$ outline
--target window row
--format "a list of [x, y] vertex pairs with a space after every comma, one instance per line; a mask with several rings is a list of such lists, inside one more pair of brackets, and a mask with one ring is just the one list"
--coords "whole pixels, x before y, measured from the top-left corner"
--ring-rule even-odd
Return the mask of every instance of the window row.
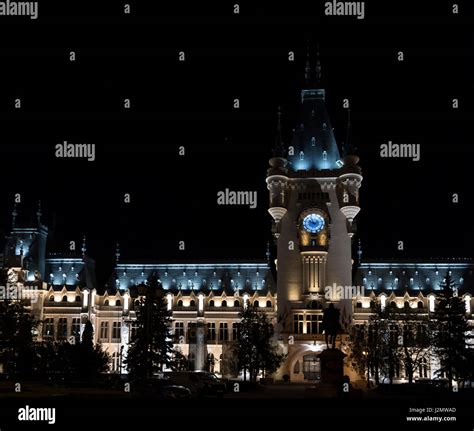
[[325, 192], [300, 192], [302, 193], [298, 193], [298, 200], [303, 200], [322, 201], [328, 201], [330, 200], [329, 195], [329, 193]]
[[[426, 306], [424, 304], [421, 300], [417, 302], [417, 307], [418, 309], [422, 309]], [[371, 310], [376, 308], [376, 303], [373, 299], [370, 302], [370, 306]], [[397, 308], [397, 304], [395, 301], [391, 301], [389, 305], [390, 308]], [[404, 308], [407, 309], [411, 308], [410, 305], [409, 301], [405, 301], [404, 304]], [[361, 301], [357, 301], [359, 302], [356, 302], [356, 308], [363, 308], [363, 305]]]
[[[207, 341], [236, 341], [238, 336], [238, 323], [232, 323], [231, 328], [227, 322], [221, 322], [218, 324], [210, 321], [204, 329], [207, 337]], [[197, 329], [197, 325], [196, 322], [188, 322], [187, 329], [185, 332], [185, 322], [175, 322], [174, 329], [174, 335], [177, 342], [183, 339], [191, 343], [195, 341]]]
[[296, 334], [322, 334], [323, 330], [322, 326], [322, 322], [323, 314], [294, 314], [293, 319], [293, 332]]
[[[272, 308], [272, 301], [268, 300], [265, 302], [256, 300], [253, 302], [253, 306], [257, 308], [262, 307]], [[233, 303], [233, 307], [241, 307], [242, 305], [240, 301], [236, 299]], [[210, 300], [208, 304], [209, 308], [215, 307], [215, 302], [214, 300]], [[196, 305], [196, 301], [194, 300], [190, 300], [189, 305], [189, 307], [195, 307]], [[225, 300], [224, 299], [221, 303], [221, 307], [227, 307], [229, 306], [227, 301]], [[177, 301], [177, 306], [179, 307], [183, 307], [184, 303], [182, 299]]]
[[[68, 300], [68, 296], [67, 295], [63, 295], [62, 300], [57, 302], [73, 302]], [[48, 299], [49, 299], [50, 302], [54, 302], [55, 300], [55, 295], [50, 295]], [[80, 295], [76, 295], [75, 298], [75, 302], [81, 302], [81, 297]]]
[[102, 321], [100, 324], [99, 341], [106, 342], [110, 341], [110, 336], [111, 334], [111, 342], [119, 342], [121, 339], [121, 322], [116, 321], [112, 322], [112, 333], [110, 334], [110, 328], [109, 321]]
[[67, 318], [46, 318], [43, 323], [43, 338], [47, 340], [66, 340], [68, 336], [72, 335], [79, 339], [80, 335], [80, 318], [73, 318], [69, 326]]

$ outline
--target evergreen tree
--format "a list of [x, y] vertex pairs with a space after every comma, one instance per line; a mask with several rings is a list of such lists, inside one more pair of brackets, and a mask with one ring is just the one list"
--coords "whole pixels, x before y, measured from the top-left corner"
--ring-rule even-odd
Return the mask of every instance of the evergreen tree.
[[170, 367], [174, 367], [174, 357], [175, 353], [173, 348], [171, 328], [172, 312], [168, 310], [161, 285], [158, 281], [156, 275], [153, 274], [148, 280], [147, 284], [143, 287], [145, 291], [145, 296], [136, 310], [136, 322], [138, 326], [135, 339], [132, 342], [125, 363], [130, 374], [135, 377], [152, 377], [155, 372], [162, 371], [164, 366]]
[[69, 378], [80, 379], [84, 381], [93, 379], [101, 373], [108, 371], [109, 367], [110, 358], [99, 343], [94, 345], [93, 340], [93, 328], [91, 322], [88, 320], [85, 325], [81, 342], [76, 344], [71, 344], [68, 342], [56, 342], [48, 341], [43, 343], [37, 347], [38, 357], [42, 372], [47, 374], [56, 373], [64, 375]]
[[470, 353], [466, 345], [466, 339], [469, 328], [466, 316], [466, 312], [464, 300], [458, 296], [456, 286], [448, 272], [445, 277], [445, 280], [439, 285], [442, 289], [438, 296], [434, 313], [432, 315], [433, 322], [437, 336], [434, 339], [434, 344], [435, 350], [440, 362], [440, 367], [437, 371], [437, 375], [445, 375], [448, 379], [449, 387], [452, 388], [452, 379], [465, 377], [466, 368], [466, 364], [469, 360]]
[[104, 351], [100, 343], [94, 345], [93, 340], [93, 327], [90, 321], [87, 319], [80, 344], [73, 345], [68, 350], [76, 356], [76, 351], [79, 355], [79, 362], [76, 366], [79, 374], [82, 378], [91, 378], [99, 374], [107, 371], [110, 360], [110, 356]]
[[7, 281], [6, 271], [2, 269], [0, 285], [1, 286], [0, 303], [0, 364], [2, 364], [4, 373], [19, 374], [23, 376], [33, 374], [36, 366], [36, 356], [34, 340], [34, 332], [39, 324], [26, 308], [22, 299], [15, 294], [17, 287], [16, 285], [10, 285]]
[[240, 314], [241, 319], [238, 329], [238, 340], [235, 348], [239, 371], [244, 371], [244, 380], [246, 380], [248, 371], [250, 381], [256, 381], [257, 375], [261, 372], [264, 377], [276, 371], [284, 359], [285, 356], [276, 352], [276, 347], [273, 342], [273, 325], [268, 320], [265, 313], [250, 305], [248, 305], [244, 311]]

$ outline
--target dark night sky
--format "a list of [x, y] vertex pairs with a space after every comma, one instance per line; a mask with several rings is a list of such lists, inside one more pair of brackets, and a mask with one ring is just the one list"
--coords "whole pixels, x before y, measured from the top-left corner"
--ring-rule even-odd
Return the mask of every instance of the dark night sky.
[[[0, 18], [0, 155], [3, 179], [0, 194], [0, 232], [3, 236], [9, 229], [14, 193], [21, 193], [20, 218], [32, 218], [38, 198], [43, 202], [45, 223], [56, 226], [49, 251], [67, 251], [67, 244], [87, 233], [89, 254], [97, 260], [102, 278], [110, 272], [116, 240], [120, 240], [123, 260], [263, 258], [270, 232], [265, 175], [274, 139], [277, 106], [282, 105], [285, 139], [288, 143], [295, 123], [308, 36], [320, 45], [323, 79], [329, 113], [339, 142], [345, 135], [346, 112], [342, 108], [342, 98], [350, 98], [354, 139], [359, 149], [364, 176], [358, 225], [365, 257], [404, 257], [471, 256], [474, 231], [468, 208], [472, 200], [473, 70], [472, 6], [460, 4], [462, 15], [452, 15], [450, 1], [411, 4], [402, 2], [366, 2], [366, 18], [323, 17], [323, 2], [313, 2], [310, 10], [304, 5], [241, 2], [241, 16], [232, 16], [232, 2], [223, 2], [218, 6], [179, 2], [172, 6], [131, 2], [134, 16], [121, 16], [123, 1], [108, 5], [85, 1], [67, 1], [68, 5], [40, 2], [40, 18], [36, 21], [23, 18]], [[258, 190], [258, 209], [217, 206], [216, 193], [222, 189]], [[54, 146], [63, 141], [97, 144], [97, 161], [55, 159]], [[421, 144], [421, 161], [380, 159], [379, 145], [388, 141]], [[24, 109], [13, 110], [13, 99], [21, 97]], [[123, 110], [122, 99], [131, 98], [132, 110]], [[178, 251], [177, 240], [186, 240], [186, 252]], [[77, 62], [69, 62], [69, 50], [76, 50]], [[187, 54], [186, 63], [177, 62], [181, 49]], [[460, 109], [451, 109], [451, 99], [460, 99]], [[123, 193], [131, 193], [132, 204], [123, 203]], [[178, 146], [186, 146], [186, 157], [178, 157]], [[396, 250], [398, 240], [405, 241], [405, 252]], [[235, 97], [240, 98], [241, 110], [232, 109]], [[295, 51], [296, 62], [288, 62], [288, 51]], [[404, 51], [405, 62], [397, 62], [397, 51]], [[459, 193], [460, 203], [452, 204], [452, 193]]]

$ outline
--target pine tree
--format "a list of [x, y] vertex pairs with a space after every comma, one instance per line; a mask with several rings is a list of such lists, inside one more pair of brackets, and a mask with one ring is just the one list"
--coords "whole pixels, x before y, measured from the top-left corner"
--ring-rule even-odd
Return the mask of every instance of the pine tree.
[[167, 309], [167, 304], [164, 298], [163, 290], [154, 273], [148, 280], [146, 285], [142, 287], [146, 290], [145, 296], [136, 310], [136, 322], [138, 326], [135, 338], [131, 344], [125, 363], [130, 374], [135, 377], [152, 377], [154, 373], [163, 370], [163, 367], [173, 367], [175, 353], [173, 348], [171, 328], [172, 315], [171, 311]]
[[11, 297], [9, 293], [12, 289], [16, 289], [18, 286], [10, 286], [7, 282], [6, 272], [2, 271], [0, 284], [3, 293], [0, 298], [0, 364], [2, 364], [4, 373], [19, 374], [23, 376], [32, 374], [35, 371], [36, 357], [34, 338], [33, 334], [39, 323], [26, 308], [24, 304], [20, 298]]
[[85, 325], [81, 342], [76, 344], [71, 344], [68, 342], [45, 342], [37, 347], [39, 361], [41, 365], [41, 371], [47, 373], [57, 373], [66, 376], [67, 378], [80, 379], [84, 381], [91, 381], [101, 373], [108, 371], [110, 359], [109, 355], [105, 352], [100, 344], [93, 345], [93, 327], [89, 319]]
[[451, 388], [453, 378], [462, 378], [466, 368], [465, 364], [468, 360], [469, 352], [466, 346], [466, 335], [469, 330], [469, 326], [467, 321], [465, 305], [463, 299], [458, 296], [456, 286], [448, 272], [445, 277], [445, 280], [439, 285], [442, 289], [438, 296], [435, 310], [432, 316], [435, 331], [437, 336], [434, 339], [434, 345], [436, 353], [440, 361], [440, 367], [437, 371], [438, 375], [446, 375], [450, 389]]
[[239, 371], [243, 371], [245, 381], [248, 373], [251, 381], [256, 381], [257, 375], [261, 372], [264, 377], [276, 371], [284, 359], [284, 355], [276, 353], [276, 347], [273, 342], [273, 325], [268, 320], [265, 314], [249, 304], [244, 311], [240, 314], [241, 320], [238, 329], [238, 340], [235, 348]]
[[81, 342], [77, 345], [73, 345], [71, 351], [74, 355], [78, 349], [79, 357], [79, 364], [76, 365], [78, 373], [84, 378], [91, 378], [108, 370], [108, 365], [110, 361], [110, 357], [103, 349], [100, 343], [94, 345], [93, 340], [93, 327], [90, 321], [87, 319], [82, 336]]

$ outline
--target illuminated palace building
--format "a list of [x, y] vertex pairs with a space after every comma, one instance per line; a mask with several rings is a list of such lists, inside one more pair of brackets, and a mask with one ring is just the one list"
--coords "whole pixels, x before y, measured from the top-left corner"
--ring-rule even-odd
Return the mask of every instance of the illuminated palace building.
[[[435, 308], [435, 295], [448, 271], [465, 301], [467, 314], [472, 325], [472, 296], [464, 286], [472, 285], [473, 263], [469, 260], [450, 259], [443, 261], [362, 261], [360, 249], [353, 254], [354, 219], [359, 211], [359, 194], [363, 176], [349, 139], [339, 148], [325, 106], [325, 90], [318, 87], [319, 61], [313, 79], [309, 65], [306, 70], [307, 86], [301, 91], [300, 116], [289, 147], [283, 145], [280, 125], [266, 180], [269, 193], [269, 209], [276, 246], [276, 282], [271, 270], [269, 253], [261, 262], [161, 263], [130, 264], [121, 261], [118, 249], [115, 267], [106, 286], [97, 286], [94, 261], [87, 255], [85, 240], [80, 255], [47, 253], [48, 228], [41, 223], [41, 211], [38, 209], [36, 226], [22, 227], [16, 222], [17, 214], [13, 211], [13, 226], [0, 261], [8, 271], [9, 283], [15, 283], [26, 293], [37, 290], [37, 300], [30, 303], [32, 313], [42, 322], [38, 335], [42, 339], [64, 340], [72, 336], [79, 337], [88, 318], [93, 324], [95, 338], [112, 357], [111, 372], [126, 372], [123, 360], [134, 332], [135, 307], [143, 293], [141, 288], [154, 273], [165, 291], [168, 307], [172, 310], [175, 341], [194, 369], [199, 370], [209, 367], [218, 374], [230, 376], [226, 361], [236, 336], [240, 313], [247, 304], [252, 304], [267, 312], [274, 323], [276, 340], [288, 358], [274, 377], [288, 376], [292, 382], [312, 381], [320, 377], [319, 352], [326, 348], [321, 326], [323, 311], [332, 301], [339, 310], [344, 331], [337, 343], [344, 350], [349, 326], [367, 321], [377, 302], [383, 306], [416, 308], [420, 313], [430, 314]], [[325, 290], [326, 286], [354, 286], [365, 288], [341, 297]], [[436, 368], [436, 362], [430, 362], [415, 372], [415, 377], [432, 377]], [[401, 369], [396, 377], [405, 377]], [[346, 373], [355, 377], [347, 366]]]

